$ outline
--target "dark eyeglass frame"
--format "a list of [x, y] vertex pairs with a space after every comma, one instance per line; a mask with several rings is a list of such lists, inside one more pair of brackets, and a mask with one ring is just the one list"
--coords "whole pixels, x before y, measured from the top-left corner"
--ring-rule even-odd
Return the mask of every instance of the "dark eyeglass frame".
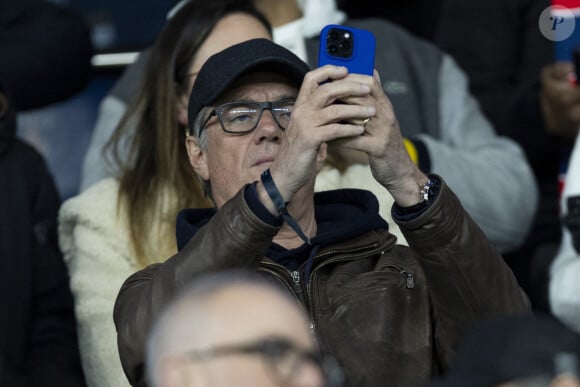
[[[288, 339], [281, 337], [269, 337], [253, 342], [202, 348], [183, 353], [189, 360], [196, 361], [206, 361], [217, 357], [240, 354], [251, 355], [260, 355], [265, 362], [280, 380], [287, 382], [302, 364], [309, 362], [317, 366], [320, 370], [325, 380], [325, 387], [340, 387], [343, 382], [343, 374], [337, 363], [331, 358], [323, 358], [321, 354], [315, 351], [306, 350], [299, 348]], [[284, 361], [284, 356], [288, 356], [288, 352], [292, 352], [291, 356], [296, 356], [296, 363], [290, 373], [286, 375], [282, 373], [280, 365], [275, 362], [278, 360]]]
[[[264, 110], [271, 110], [273, 119], [276, 123], [283, 131], [287, 128], [281, 124], [276, 116], [275, 111], [280, 109], [281, 106], [286, 106], [289, 104], [293, 105], [295, 102], [295, 98], [284, 98], [276, 101], [266, 101], [262, 102], [247, 100], [242, 100], [225, 103], [214, 108], [200, 127], [200, 133], [206, 126], [209, 121], [213, 116], [217, 116], [222, 130], [227, 133], [240, 135], [249, 133], [255, 130], [261, 120]], [[230, 107], [235, 106], [252, 106], [252, 105], [259, 109], [258, 116], [255, 123], [252, 128], [244, 131], [233, 131], [226, 129], [226, 125], [224, 125], [223, 116], [225, 110]]]

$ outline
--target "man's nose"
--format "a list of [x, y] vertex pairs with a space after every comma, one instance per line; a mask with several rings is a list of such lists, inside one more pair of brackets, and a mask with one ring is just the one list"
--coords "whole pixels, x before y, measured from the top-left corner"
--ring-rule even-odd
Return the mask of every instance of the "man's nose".
[[257, 142], [266, 141], [280, 141], [283, 130], [277, 123], [272, 114], [271, 110], [265, 109], [262, 114], [255, 131], [255, 138]]

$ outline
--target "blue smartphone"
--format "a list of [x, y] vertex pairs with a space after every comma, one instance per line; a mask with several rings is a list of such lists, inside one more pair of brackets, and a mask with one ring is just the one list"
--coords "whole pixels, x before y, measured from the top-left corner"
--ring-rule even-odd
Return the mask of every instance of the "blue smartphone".
[[375, 57], [375, 36], [369, 31], [356, 28], [338, 25], [327, 25], [321, 30], [318, 60], [318, 67], [328, 64], [347, 67], [349, 72], [373, 76]]

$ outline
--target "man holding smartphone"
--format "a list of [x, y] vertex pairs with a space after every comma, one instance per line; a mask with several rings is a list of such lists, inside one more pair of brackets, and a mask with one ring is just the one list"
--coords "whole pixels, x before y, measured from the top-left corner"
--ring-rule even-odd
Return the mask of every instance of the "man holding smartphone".
[[[114, 311], [120, 355], [126, 373], [132, 385], [143, 385], [144, 343], [155, 318], [178, 290], [201, 273], [239, 267], [250, 268], [280, 281], [305, 309], [324, 352], [336, 358], [344, 369], [348, 386], [394, 386], [404, 386], [422, 382], [445, 369], [464, 330], [476, 320], [493, 315], [528, 312], [530, 304], [499, 254], [466, 212], [441, 175], [425, 175], [409, 157], [389, 98], [385, 95], [377, 71], [372, 77], [348, 73], [345, 67], [326, 66], [313, 70], [289, 51], [266, 39], [254, 39], [231, 47], [211, 57], [199, 71], [189, 101], [190, 134], [186, 140], [190, 162], [214, 202], [215, 209], [186, 209], [178, 218], [177, 235], [180, 252], [163, 263], [151, 265], [128, 278], [119, 292]], [[399, 245], [378, 213], [378, 201], [370, 192], [356, 189], [331, 191], [314, 194], [314, 183], [330, 142], [368, 154], [370, 170], [378, 183], [394, 197], [393, 216], [413, 248]]]

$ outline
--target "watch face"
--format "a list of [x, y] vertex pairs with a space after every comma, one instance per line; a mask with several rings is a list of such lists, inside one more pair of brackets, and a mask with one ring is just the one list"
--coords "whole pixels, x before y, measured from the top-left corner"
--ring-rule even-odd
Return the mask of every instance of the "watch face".
[[431, 188], [431, 180], [427, 180], [429, 181], [423, 186], [420, 193], [421, 197], [421, 202], [428, 202], [431, 197], [432, 197]]
[[424, 202], [429, 202], [435, 197], [437, 192], [438, 182], [429, 178], [428, 182], [425, 185], [421, 190], [421, 201]]
[[572, 236], [572, 241], [576, 252], [580, 253], [580, 196], [574, 196], [567, 199], [568, 212], [564, 218], [564, 224], [569, 230]]

